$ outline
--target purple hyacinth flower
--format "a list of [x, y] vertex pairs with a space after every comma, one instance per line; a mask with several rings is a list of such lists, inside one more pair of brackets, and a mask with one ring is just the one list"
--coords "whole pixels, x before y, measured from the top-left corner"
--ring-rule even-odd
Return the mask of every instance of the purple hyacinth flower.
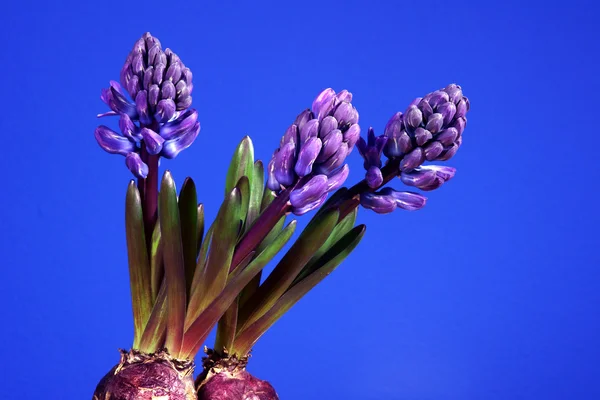
[[187, 109], [191, 104], [191, 94], [193, 87], [191, 71], [185, 66], [177, 55], [168, 49], [163, 51], [160, 42], [147, 32], [134, 45], [125, 62], [120, 74], [120, 84], [110, 80], [110, 87], [101, 91], [101, 98], [112, 110], [98, 116], [120, 115], [119, 123], [120, 135], [113, 131], [109, 133], [104, 126], [97, 129], [96, 137], [100, 145], [107, 151], [129, 156], [125, 164], [139, 178], [145, 170], [136, 157], [128, 154], [132, 152], [144, 157], [140, 150], [145, 147], [150, 155], [158, 155], [168, 158], [172, 158], [185, 148], [189, 147], [198, 134], [200, 128], [197, 119], [197, 111]]
[[281, 185], [280, 184], [275, 176], [275, 157], [273, 157], [269, 163], [267, 167], [267, 188], [270, 190], [275, 191], [279, 190]]
[[360, 203], [363, 207], [371, 210], [379, 214], [385, 214], [393, 212], [396, 208], [396, 202], [393, 197], [370, 192], [366, 192], [360, 194]]
[[136, 150], [136, 145], [125, 137], [120, 135], [106, 126], [102, 125], [95, 129], [95, 137], [99, 145], [106, 151], [112, 154], [120, 154], [125, 156], [130, 153]]
[[313, 165], [322, 148], [322, 144], [320, 139], [316, 137], [309, 137], [306, 142], [302, 144], [294, 170], [299, 177], [303, 177], [310, 174], [312, 170]]
[[349, 167], [346, 163], [343, 167], [329, 175], [327, 182], [327, 192], [331, 192], [338, 189], [343, 185], [347, 178], [349, 174]]
[[279, 152], [275, 156], [275, 177], [279, 183], [285, 186], [289, 186], [293, 184], [295, 180], [295, 176], [294, 171], [296, 146], [292, 143], [286, 143], [281, 147]]
[[376, 136], [372, 127], [368, 129], [367, 142], [361, 137], [357, 143], [357, 146], [360, 154], [364, 160], [363, 166], [367, 170], [366, 177], [367, 184], [372, 188], [378, 188], [383, 182], [383, 177], [380, 170], [381, 166], [382, 166], [381, 155], [386, 144], [389, 138], [384, 135]]
[[328, 114], [334, 106], [334, 103], [336, 99], [336, 95], [334, 89], [329, 88], [322, 91], [314, 100], [311, 108], [314, 114], [318, 120], [323, 120], [324, 116]]
[[290, 194], [290, 202], [293, 207], [297, 208], [301, 208], [318, 200], [325, 194], [327, 193], [328, 179], [326, 175], [315, 175], [307, 182], [299, 188], [293, 190]]
[[292, 211], [295, 215], [300, 216], [317, 208], [321, 206], [326, 201], [327, 197], [327, 193], [325, 193], [325, 194], [315, 201], [307, 204], [302, 207], [296, 208], [292, 208]]
[[197, 121], [193, 127], [183, 132], [176, 137], [170, 140], [165, 141], [163, 145], [161, 155], [168, 159], [172, 159], [176, 157], [180, 152], [188, 148], [194, 141], [198, 135], [200, 131], [200, 123]]
[[382, 195], [390, 196], [395, 199], [397, 207], [406, 210], [411, 211], [418, 210], [424, 207], [426, 203], [427, 198], [417, 193], [409, 192], [403, 192], [397, 191], [388, 187], [381, 190]]
[[127, 168], [138, 178], [146, 178], [149, 172], [148, 165], [143, 162], [139, 154], [133, 152], [126, 155], [125, 159]]

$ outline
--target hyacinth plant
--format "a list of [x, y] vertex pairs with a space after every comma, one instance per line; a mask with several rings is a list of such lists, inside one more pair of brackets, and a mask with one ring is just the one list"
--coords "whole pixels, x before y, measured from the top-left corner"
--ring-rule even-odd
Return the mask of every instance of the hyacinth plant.
[[[365, 233], [365, 225], [356, 225], [358, 205], [381, 214], [397, 209], [416, 210], [424, 206], [427, 198], [414, 191], [399, 191], [385, 186], [395, 178], [415, 190], [429, 191], [439, 187], [454, 176], [454, 168], [424, 162], [449, 160], [461, 145], [469, 102], [458, 85], [451, 85], [413, 101], [404, 113], [394, 114], [380, 137], [369, 127], [366, 140], [361, 137], [358, 112], [352, 104], [351, 92], [326, 89], [313, 100], [312, 107], [301, 112], [283, 135], [265, 171], [262, 161], [254, 159], [253, 142], [245, 136], [234, 152], [226, 178], [223, 202], [214, 221], [205, 229], [203, 204], [198, 203], [195, 181], [187, 177], [178, 193], [171, 172], [165, 171], [159, 184], [159, 158], [174, 158], [193, 143], [200, 130], [197, 111], [191, 108], [192, 73], [170, 49], [163, 50], [159, 41], [147, 32], [133, 47], [121, 72], [120, 83], [113, 81], [100, 95], [110, 110], [98, 117], [118, 116], [119, 132], [103, 125], [94, 131], [98, 144], [109, 153], [125, 155], [125, 164], [138, 181], [131, 180], [126, 192], [125, 219], [134, 325], [133, 348], [121, 351], [120, 361], [102, 378], [95, 391], [94, 400], [164, 399], [277, 400], [275, 388], [245, 371], [253, 344], [292, 306], [339, 265], [355, 249]], [[315, 209], [313, 217], [264, 280], [261, 271], [293, 238], [297, 220], [286, 221], [292, 214], [299, 217]], [[350, 188], [343, 187], [350, 171], [346, 159], [356, 145], [364, 160], [365, 178]], [[195, 358], [216, 326], [216, 340], [211, 349], [205, 347], [201, 369], [194, 380]]]

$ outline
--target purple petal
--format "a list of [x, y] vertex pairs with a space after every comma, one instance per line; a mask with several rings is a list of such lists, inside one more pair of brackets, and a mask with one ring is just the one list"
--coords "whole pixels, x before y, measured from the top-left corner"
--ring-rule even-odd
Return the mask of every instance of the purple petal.
[[165, 140], [157, 133], [150, 129], [144, 127], [141, 130], [141, 134], [143, 138], [143, 141], [147, 149], [149, 154], [156, 155], [160, 153], [163, 147]]
[[175, 99], [176, 95], [176, 89], [174, 83], [169, 80], [164, 80], [161, 86], [161, 92], [160, 97], [163, 99]]
[[463, 99], [461, 99], [456, 106], [456, 112], [455, 117], [458, 118], [463, 117], [466, 115], [467, 111], [467, 104], [465, 100]]
[[444, 180], [438, 176], [436, 176], [434, 180], [431, 184], [422, 186], [419, 186], [419, 189], [425, 191], [431, 191], [436, 189], [440, 187], [444, 182]]
[[343, 185], [348, 176], [349, 172], [349, 167], [347, 163], [343, 167], [328, 176], [327, 187], [327, 192], [330, 192], [336, 190]]
[[464, 117], [459, 117], [452, 123], [451, 127], [455, 128], [458, 132], [459, 137], [464, 131], [466, 124], [466, 118]]
[[360, 198], [360, 203], [363, 207], [374, 211], [379, 214], [385, 214], [393, 212], [396, 208], [396, 202], [394, 198], [390, 196], [381, 195], [369, 192], [361, 193]]
[[112, 110], [119, 114], [126, 114], [133, 118], [137, 118], [137, 114], [136, 107], [126, 99], [124, 95], [118, 91], [112, 84], [108, 92], [104, 92], [102, 95], [107, 101], [107, 103]]
[[134, 143], [105, 126], [101, 125], [95, 129], [95, 137], [99, 145], [106, 151], [112, 154], [117, 154], [126, 155], [131, 152], [135, 151], [136, 147]]
[[136, 153], [132, 152], [127, 154], [125, 160], [127, 168], [138, 178], [146, 178], [149, 170], [148, 165], [143, 162], [140, 156]]
[[360, 137], [356, 145], [360, 155], [364, 158], [368, 148], [367, 146], [367, 142], [363, 139], [365, 138]]
[[350, 103], [344, 103], [339, 104], [333, 115], [336, 119], [340, 125], [351, 124], [356, 124], [358, 121], [358, 114], [354, 108]]
[[339, 148], [342, 143], [343, 139], [343, 135], [342, 135], [341, 131], [336, 129], [332, 133], [328, 135], [322, 143], [322, 149], [316, 161], [320, 164], [330, 158]]
[[423, 166], [418, 169], [421, 171], [433, 171], [437, 176], [441, 178], [445, 181], [447, 181], [453, 178], [456, 172], [455, 168], [447, 166], [433, 165], [429, 165], [427, 166]]
[[438, 112], [442, 114], [444, 124], [447, 125], [452, 121], [452, 119], [455, 115], [457, 110], [455, 104], [451, 102], [447, 102], [438, 106], [437, 111]]
[[436, 141], [438, 141], [445, 146], [450, 146], [457, 139], [458, 135], [458, 131], [454, 128], [450, 127], [451, 128], [446, 129], [439, 133], [436, 137]]
[[449, 97], [447, 93], [443, 91], [439, 90], [432, 93], [428, 101], [430, 105], [434, 108], [438, 106], [438, 105], [449, 101]]
[[373, 189], [376, 189], [382, 185], [383, 181], [383, 177], [380, 169], [376, 166], [372, 166], [367, 170], [366, 175], [366, 180], [369, 187]]
[[426, 203], [427, 198], [417, 193], [409, 192], [399, 192], [389, 188], [382, 189], [382, 193], [386, 193], [393, 197], [396, 201], [397, 207], [407, 210], [411, 211], [420, 209], [424, 207]]
[[342, 142], [339, 146], [335, 153], [326, 161], [315, 166], [315, 171], [326, 175], [331, 173], [343, 164], [348, 153], [348, 147], [346, 143]]
[[420, 169], [410, 172], [402, 172], [400, 177], [402, 182], [406, 185], [416, 187], [426, 186], [431, 184], [435, 181], [437, 176], [435, 171], [431, 170]]
[[150, 124], [152, 121], [149, 115], [148, 103], [147, 98], [147, 92], [144, 90], [140, 90], [135, 98], [136, 108], [139, 115], [139, 119], [142, 124]]
[[416, 106], [421, 102], [423, 98], [419, 97], [417, 98], [416, 98], [409, 104], [409, 108], [411, 106]]
[[422, 112], [424, 119], [428, 119], [433, 113], [433, 109], [432, 108], [428, 102], [424, 100], [422, 100], [417, 106]]
[[403, 120], [405, 124], [408, 128], [415, 128], [419, 126], [423, 121], [423, 115], [421, 111], [415, 106], [410, 106], [407, 110], [404, 116]]
[[401, 112], [397, 112], [394, 116], [391, 117], [386, 126], [384, 131], [384, 135], [390, 138], [398, 137], [403, 129], [403, 115]]
[[157, 84], [151, 84], [148, 90], [148, 103], [150, 107], [155, 108], [158, 103], [160, 90]]
[[300, 134], [300, 143], [302, 143], [306, 142], [309, 138], [316, 137], [318, 133], [319, 125], [319, 120], [317, 119], [312, 119], [304, 124], [302, 128], [302, 129], [299, 130]]
[[431, 161], [435, 160], [443, 151], [444, 149], [443, 145], [439, 142], [438, 141], [434, 141], [426, 146], [424, 149], [424, 152], [426, 160]]
[[359, 125], [355, 123], [343, 134], [343, 140], [347, 143], [349, 148], [352, 149], [360, 137], [360, 131], [361, 133], [360, 127]]
[[131, 68], [131, 55], [128, 55], [128, 56], [121, 70], [120, 75], [120, 82], [123, 87], [127, 89], [129, 81], [130, 80], [132, 75]]
[[190, 109], [183, 113], [178, 118], [173, 121], [168, 122], [164, 124], [160, 127], [160, 134], [165, 140], [169, 140], [174, 139], [183, 134], [194, 127], [197, 121], [198, 116], [198, 112], [194, 109]]
[[445, 149], [435, 160], [446, 161], [453, 157], [457, 151], [459, 147], [460, 146], [456, 144], [452, 144], [449, 148]]
[[429, 117], [425, 128], [433, 134], [434, 134], [438, 133], [442, 128], [443, 124], [443, 115], [439, 113], [434, 113]]
[[418, 147], [409, 153], [410, 154], [405, 155], [400, 163], [400, 169], [403, 171], [409, 171], [419, 166], [424, 162], [425, 158], [422, 148]]
[[337, 99], [341, 102], [348, 102], [348, 103], [352, 102], [352, 97], [353, 99], [352, 93], [351, 93], [347, 90], [343, 90], [336, 94]]
[[176, 105], [176, 109], [180, 111], [183, 110], [184, 110], [190, 107], [192, 102], [192, 97], [190, 96], [186, 96], [188, 97], [182, 97], [177, 99]]
[[131, 98], [135, 99], [138, 93], [141, 89], [141, 86], [138, 75], [132, 75], [127, 84], [127, 90], [131, 97]]
[[143, 85], [143, 89], [148, 90], [149, 90], [149, 88], [152, 83], [152, 81], [154, 70], [153, 66], [149, 66], [145, 71], [144, 74]]
[[164, 99], [159, 101], [156, 107], [156, 114], [155, 112], [154, 117], [159, 123], [163, 123], [168, 121], [172, 118], [175, 113], [176, 109], [175, 103], [170, 99]]
[[293, 184], [295, 180], [294, 168], [295, 162], [295, 158], [296, 146], [292, 143], [287, 143], [281, 147], [279, 152], [277, 152], [275, 162], [275, 176], [278, 182], [283, 185], [287, 187]]
[[417, 146], [422, 146], [426, 143], [433, 138], [433, 135], [427, 130], [423, 128], [419, 127], [417, 127], [414, 134]]
[[179, 99], [183, 98], [188, 97], [191, 95], [191, 90], [190, 90], [188, 85], [184, 80], [180, 80], [175, 86], [176, 92], [176, 98]]
[[148, 62], [149, 66], [154, 66], [156, 60], [158, 55], [162, 52], [161, 47], [160, 45], [156, 44], [154, 44], [148, 51], [148, 56], [147, 54]]
[[336, 99], [334, 89], [329, 88], [322, 91], [315, 99], [312, 104], [312, 110], [315, 115], [317, 119], [322, 120], [331, 110], [333, 108], [334, 102]]
[[325, 139], [331, 132], [337, 129], [338, 129], [338, 121], [332, 116], [326, 116], [321, 122], [319, 128], [319, 136], [321, 139]]
[[293, 144], [294, 146], [299, 143], [298, 132], [298, 127], [294, 124], [287, 128], [287, 129], [280, 141], [280, 147], [281, 147], [286, 144], [289, 143]]
[[449, 100], [455, 104], [457, 104], [462, 98], [462, 91], [460, 86], [455, 84], [450, 84], [443, 90], [448, 94]]
[[412, 142], [410, 137], [406, 132], [402, 132], [400, 136], [397, 139], [398, 145], [401, 152], [405, 154], [411, 151], [413, 147]]
[[[163, 81], [165, 69], [166, 69], [166, 65], [164, 63], [158, 62], [157, 63], [155, 59], [153, 78], [153, 83], [159, 85], [161, 85]], [[164, 53], [162, 53], [162, 56], [164, 56]]]
[[299, 208], [292, 208], [292, 211], [295, 215], [300, 216], [319, 207], [326, 201], [327, 197], [327, 193], [325, 193], [322, 197], [315, 201], [311, 203], [307, 204], [303, 207]]
[[138, 128], [127, 114], [121, 114], [119, 121], [119, 127], [123, 135], [131, 141], [134, 142], [141, 140], [141, 136]]
[[280, 188], [280, 184], [277, 180], [275, 176], [275, 156], [273, 156], [270, 161], [267, 168], [267, 185], [268, 189], [275, 191], [278, 191]]
[[168, 159], [172, 159], [176, 157], [179, 153], [189, 147], [194, 141], [198, 135], [200, 130], [200, 123], [196, 122], [192, 128], [188, 130], [183, 134], [179, 136], [174, 139], [165, 141], [162, 150], [161, 155]]
[[293, 207], [301, 208], [320, 199], [323, 195], [327, 193], [327, 176], [323, 175], [315, 175], [306, 183], [299, 188], [294, 190], [290, 193], [290, 202]]
[[[310, 137], [307, 141], [302, 144], [300, 151], [298, 155], [298, 159], [295, 165], [295, 171], [298, 176], [303, 177], [310, 174], [312, 170], [313, 165], [322, 148], [322, 144], [320, 139], [316, 137]], [[316, 135], [316, 129], [315, 132]]]
[[294, 125], [295, 125], [299, 128], [297, 129], [302, 129], [305, 123], [312, 119], [313, 119], [313, 115], [311, 111], [312, 110], [306, 109], [308, 110], [305, 110], [297, 116], [295, 122], [294, 120]]
[[177, 62], [172, 64], [171, 64], [166, 71], [164, 79], [173, 82], [171, 83], [176, 83], [180, 80], [181, 76], [181, 63]]

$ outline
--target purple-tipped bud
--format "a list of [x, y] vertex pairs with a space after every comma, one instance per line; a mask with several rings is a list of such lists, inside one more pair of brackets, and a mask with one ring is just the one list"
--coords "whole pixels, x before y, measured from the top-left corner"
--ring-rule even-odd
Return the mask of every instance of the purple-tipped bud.
[[175, 113], [176, 109], [175, 103], [170, 99], [164, 99], [159, 101], [156, 107], [156, 113], [153, 115], [158, 122], [163, 123], [168, 121], [172, 118]]
[[123, 135], [131, 141], [137, 142], [142, 138], [138, 128], [127, 114], [121, 114], [119, 121], [119, 127]]
[[383, 182], [383, 177], [380, 168], [379, 168], [375, 166], [372, 166], [368, 168], [368, 169], [365, 176], [366, 180], [367, 183], [369, 187], [375, 189], [381, 186]]
[[148, 170], [148, 165], [143, 162], [138, 153], [132, 153], [127, 154], [125, 161], [127, 168], [138, 178], [146, 178], [148, 174], [149, 168]]
[[298, 127], [295, 125], [291, 125], [286, 131], [282, 137], [280, 141], [280, 146], [282, 146], [289, 143], [293, 144], [294, 146], [299, 143], [298, 132]]
[[336, 96], [340, 102], [346, 102], [351, 103], [353, 98], [352, 93], [351, 93], [347, 90], [343, 89], [345, 90], [340, 91]]
[[160, 96], [160, 90], [158, 85], [154, 84], [153, 84], [149, 86], [148, 93], [148, 103], [151, 109], [155, 109], [158, 103]]
[[337, 130], [338, 126], [338, 121], [332, 116], [326, 116], [321, 122], [319, 128], [319, 136], [323, 139], [327, 138], [328, 135], [335, 130]]
[[323, 143], [322, 149], [316, 161], [320, 163], [324, 162], [332, 156], [337, 150], [340, 146], [343, 140], [343, 135], [340, 130], [336, 129], [329, 134], [325, 139]]
[[444, 150], [436, 159], [440, 161], [446, 161], [453, 157], [456, 153], [459, 147], [459, 145], [455, 143], [449, 147]]
[[451, 127], [447, 129], [446, 129], [439, 133], [436, 137], [436, 141], [440, 142], [441, 144], [445, 146], [449, 146], [453, 143], [454, 143], [458, 136], [458, 132], [456, 128]]
[[349, 167], [346, 163], [344, 166], [335, 172], [328, 176], [327, 185], [327, 192], [331, 192], [341, 187], [347, 178], [349, 173]]
[[396, 202], [394, 198], [390, 196], [387, 196], [369, 192], [365, 192], [360, 194], [360, 203], [363, 207], [371, 210], [379, 214], [385, 214], [393, 212], [396, 208]]
[[358, 124], [354, 124], [344, 133], [343, 138], [346, 143], [347, 143], [349, 148], [352, 149], [355, 145], [360, 137], [361, 130], [359, 125]]
[[141, 128], [141, 134], [143, 138], [143, 141], [147, 149], [149, 154], [153, 155], [157, 155], [162, 151], [163, 145], [165, 141], [159, 134], [150, 129], [146, 128]]
[[462, 90], [460, 86], [455, 84], [449, 84], [444, 90], [448, 95], [449, 101], [454, 102], [452, 103], [457, 104], [462, 98]]
[[430, 185], [435, 181], [437, 176], [435, 171], [419, 169], [416, 169], [410, 172], [402, 172], [400, 177], [402, 182], [407, 186], [418, 187], [422, 187]]
[[451, 102], [447, 102], [442, 104], [437, 107], [437, 112], [439, 112], [443, 117], [443, 122], [446, 126], [447, 125], [451, 122], [454, 117], [456, 113], [456, 105]]
[[388, 187], [381, 190], [381, 194], [390, 196], [395, 199], [397, 207], [406, 210], [411, 211], [418, 210], [424, 207], [426, 203], [427, 198], [417, 193], [409, 192], [400, 192]]
[[196, 122], [193, 127], [189, 129], [184, 131], [179, 135], [173, 139], [164, 142], [163, 147], [161, 154], [164, 158], [172, 159], [176, 157], [179, 153], [189, 147], [194, 141], [198, 135], [200, 130], [200, 123]]
[[313, 119], [305, 123], [300, 131], [300, 143], [304, 143], [305, 142], [310, 138], [316, 138], [318, 133], [319, 127], [319, 120], [317, 119]]
[[315, 175], [306, 183], [299, 188], [294, 190], [290, 194], [290, 202], [293, 207], [298, 208], [302, 208], [309, 204], [313, 203], [318, 200], [327, 193], [328, 182], [327, 176], [323, 175]]
[[136, 150], [135, 144], [131, 141], [115, 132], [109, 128], [103, 125], [102, 125], [95, 129], [95, 137], [99, 145], [106, 151], [112, 154], [120, 154], [125, 156], [130, 153]]
[[409, 171], [421, 165], [425, 160], [425, 156], [423, 151], [421, 147], [417, 147], [412, 151], [409, 154], [405, 155], [400, 163], [400, 171]]
[[417, 127], [414, 133], [414, 135], [417, 146], [422, 146], [426, 143], [433, 138], [433, 135], [427, 130], [421, 127]]
[[280, 189], [280, 184], [277, 180], [275, 176], [275, 157], [273, 157], [269, 163], [267, 169], [267, 186], [269, 190], [271, 190], [275, 191]]
[[301, 130], [305, 123], [312, 119], [313, 119], [313, 113], [308, 109], [306, 110], [305, 110], [297, 116], [295, 121], [294, 121], [293, 125], [296, 125]]
[[421, 111], [423, 115], [424, 120], [428, 120], [433, 113], [434, 113], [432, 108], [429, 103], [425, 100], [421, 100], [417, 106]]
[[176, 90], [175, 86], [172, 81], [168, 80], [167, 80], [162, 83], [161, 88], [161, 98], [164, 99], [174, 99], [176, 95]]
[[315, 115], [317, 119], [322, 120], [333, 108], [334, 102], [336, 99], [336, 95], [334, 90], [330, 88], [324, 90], [317, 96], [313, 102], [312, 106], [312, 110]]
[[194, 109], [190, 109], [183, 113], [177, 118], [164, 124], [160, 128], [160, 134], [165, 140], [169, 140], [174, 139], [180, 136], [188, 131], [194, 127], [197, 121], [198, 116], [198, 112]]
[[439, 132], [442, 128], [443, 124], [443, 115], [439, 113], [432, 113], [428, 118], [428, 120], [425, 128], [433, 134], [435, 134]]
[[434, 108], [441, 104], [445, 103], [449, 101], [449, 97], [447, 93], [442, 90], [439, 90], [432, 93], [428, 100], [429, 105]]
[[326, 201], [327, 197], [327, 193], [326, 193], [318, 199], [313, 202], [307, 204], [302, 207], [296, 208], [297, 207], [292, 208], [292, 212], [297, 216], [300, 216], [317, 208], [321, 206]]
[[341, 166], [344, 162], [348, 154], [349, 149], [346, 143], [342, 142], [334, 154], [327, 160], [322, 163], [315, 165], [314, 172], [327, 175], [331, 173]]
[[462, 117], [460, 117], [458, 118], [449, 126], [455, 128], [458, 132], [459, 137], [464, 131], [466, 124], [466, 118]]
[[142, 90], [137, 93], [136, 99], [135, 97], [136, 108], [139, 115], [139, 119], [141, 123], [147, 125], [151, 123], [152, 121], [149, 115], [148, 103], [147, 98], [147, 92], [144, 90]]
[[292, 185], [295, 180], [294, 168], [295, 164], [295, 158], [296, 146], [292, 143], [286, 143], [281, 147], [279, 151], [275, 156], [275, 176], [278, 182], [286, 187]]
[[337, 108], [333, 115], [339, 123], [340, 125], [351, 124], [356, 124], [358, 121], [358, 114], [354, 108], [350, 103], [342, 102]]
[[432, 161], [436, 159], [444, 150], [444, 149], [443, 145], [439, 142], [438, 141], [434, 141], [427, 145], [424, 149], [425, 157], [427, 161]]
[[433, 179], [429, 182], [423, 182], [419, 185], [414, 185], [420, 189], [426, 191], [430, 191], [439, 188], [443, 184], [454, 177], [456, 169], [451, 167], [434, 165], [427, 166], [421, 167], [417, 173], [428, 174], [433, 174]]
[[[320, 139], [316, 137], [310, 137], [303, 143], [298, 155], [298, 159], [295, 165], [295, 172], [299, 177], [303, 177], [311, 173], [313, 165], [322, 148], [322, 144]], [[316, 129], [315, 132], [316, 135]]]
[[405, 125], [407, 129], [414, 129], [418, 127], [423, 121], [423, 115], [421, 111], [415, 106], [410, 106], [407, 110], [404, 116], [403, 120]]

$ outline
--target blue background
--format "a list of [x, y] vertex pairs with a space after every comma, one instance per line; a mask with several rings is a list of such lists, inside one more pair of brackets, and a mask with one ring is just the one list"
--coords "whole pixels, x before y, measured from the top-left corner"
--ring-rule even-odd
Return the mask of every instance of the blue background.
[[[194, 72], [194, 106], [199, 110], [202, 130], [195, 144], [175, 160], [164, 162], [180, 183], [187, 174], [196, 178], [210, 220], [220, 204], [226, 167], [236, 145], [246, 133], [253, 138], [258, 158], [267, 160], [288, 124], [326, 87], [352, 90], [363, 130], [372, 125], [380, 134], [390, 116], [417, 97], [456, 81], [472, 101], [463, 147], [448, 164], [459, 168], [455, 179], [429, 195], [428, 207], [418, 212], [398, 211], [388, 216], [362, 211], [358, 219], [368, 225], [367, 237], [344, 265], [305, 298], [258, 342], [249, 370], [274, 384], [283, 400], [306, 399], [600, 399], [600, 344], [600, 247], [598, 199], [598, 43], [600, 38], [594, 2], [512, 1], [479, 2], [317, 1], [289, 2], [42, 2], [19, 1], [4, 5], [0, 16], [1, 62], [0, 130], [3, 140], [0, 220], [2, 281], [0, 317], [3, 360], [0, 364], [1, 399], [90, 399], [97, 382], [118, 360], [117, 348], [131, 345], [132, 328], [123, 222], [124, 193], [130, 176], [121, 157], [103, 153], [93, 138], [97, 114], [108, 109], [99, 99], [100, 89], [118, 77], [124, 59], [138, 37], [147, 30], [173, 49]], [[351, 156], [350, 184], [362, 178], [361, 159], [356, 151]]]

